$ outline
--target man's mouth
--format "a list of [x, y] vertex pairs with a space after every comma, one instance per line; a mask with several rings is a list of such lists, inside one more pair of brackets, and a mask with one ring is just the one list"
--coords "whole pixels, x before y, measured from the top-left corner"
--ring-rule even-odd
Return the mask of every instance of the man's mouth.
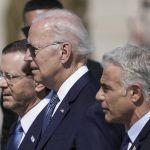
[[2, 95], [3, 96], [11, 96], [11, 94], [7, 92], [3, 92]]

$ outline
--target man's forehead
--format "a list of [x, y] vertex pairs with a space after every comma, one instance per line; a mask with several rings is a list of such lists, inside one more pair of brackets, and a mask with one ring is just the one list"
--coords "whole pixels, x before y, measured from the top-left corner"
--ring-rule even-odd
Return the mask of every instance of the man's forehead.
[[7, 61], [5, 58], [1, 65], [2, 72], [3, 71], [9, 73], [13, 73], [11, 74], [15, 73], [19, 73], [17, 74], [22, 73], [22, 68], [25, 64], [24, 60], [23, 59], [23, 58], [18, 59], [20, 58], [16, 59], [16, 62], [14, 59], [10, 59], [9, 62], [7, 58]]
[[2, 54], [2, 58], [1, 56], [2, 60], [6, 58], [6, 60], [9, 56], [10, 57], [12, 58], [10, 60], [14, 61], [18, 61], [18, 59], [22, 59], [23, 58], [25, 54], [21, 52], [17, 51], [15, 52], [11, 52], [4, 54]]
[[120, 67], [113, 65], [106, 65], [108, 66], [104, 67], [103, 72], [101, 79], [101, 82], [109, 82], [107, 81], [115, 82], [119, 82], [121, 75], [122, 72]]
[[34, 20], [33, 21], [31, 25], [31, 28], [33, 25], [35, 29], [35, 27], [40, 28], [44, 28], [48, 26], [51, 22], [51, 18], [42, 18], [44, 19]]
[[35, 28], [33, 25], [29, 32], [28, 41], [29, 44], [30, 42], [33, 46], [37, 46], [39, 47], [44, 45], [48, 43], [53, 40], [54, 35], [51, 31], [47, 24], [42, 25], [44, 26], [38, 26], [37, 29], [35, 25]]
[[15, 52], [17, 53], [13, 52], [11, 53], [9, 53], [2, 55], [1, 60], [1, 67], [2, 67], [6, 65], [12, 66], [12, 64], [16, 64], [17, 65], [13, 67], [15, 67], [20, 65], [24, 63], [25, 62], [24, 59], [24, 54], [23, 53]]
[[32, 23], [32, 24], [29, 31], [29, 35], [34, 33], [39, 34], [41, 34], [48, 33], [46, 32], [51, 30], [49, 23], [44, 21], [40, 21], [38, 22]]

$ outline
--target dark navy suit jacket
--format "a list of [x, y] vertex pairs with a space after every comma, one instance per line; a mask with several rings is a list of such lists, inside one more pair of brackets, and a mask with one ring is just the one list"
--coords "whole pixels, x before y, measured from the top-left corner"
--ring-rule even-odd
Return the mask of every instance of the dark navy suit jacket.
[[135, 141], [131, 147], [130, 150], [149, 150], [150, 148], [150, 120], [149, 120], [141, 131], [137, 138], [136, 137]]
[[[31, 150], [35, 148], [36, 144], [37, 144], [40, 137], [41, 130], [44, 116], [45, 114], [45, 110], [46, 106], [39, 114], [32, 124], [24, 138], [21, 144], [20, 145], [19, 150]], [[10, 131], [10, 137], [8, 141], [8, 143], [6, 149], [7, 150], [12, 150], [11, 145], [11, 143], [13, 136], [16, 126], [17, 122], [13, 124]]]
[[[100, 104], [96, 101], [95, 97], [97, 90], [98, 92], [99, 87], [97, 83], [92, 77], [90, 73], [88, 72], [79, 79], [73, 86], [68, 93], [55, 113], [44, 135], [40, 139], [36, 146], [35, 150], [111, 150], [115, 150], [119, 149], [122, 137], [122, 135], [114, 130], [120, 128], [120, 126], [115, 127], [107, 124], [104, 119], [103, 113], [101, 109]], [[95, 104], [100, 106], [93, 109], [88, 109]]]

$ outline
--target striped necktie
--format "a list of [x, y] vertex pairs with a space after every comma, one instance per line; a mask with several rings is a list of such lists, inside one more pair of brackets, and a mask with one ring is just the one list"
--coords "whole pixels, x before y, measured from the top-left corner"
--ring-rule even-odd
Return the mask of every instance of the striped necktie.
[[23, 133], [23, 131], [20, 121], [18, 121], [15, 131], [13, 137], [11, 144], [11, 149], [14, 150], [18, 150], [18, 149], [20, 145], [21, 140]]
[[58, 102], [60, 101], [56, 93], [54, 91], [52, 98], [51, 97], [50, 101], [47, 106], [44, 119], [42, 129], [42, 136], [45, 131], [48, 125], [49, 124], [52, 117], [53, 112]]

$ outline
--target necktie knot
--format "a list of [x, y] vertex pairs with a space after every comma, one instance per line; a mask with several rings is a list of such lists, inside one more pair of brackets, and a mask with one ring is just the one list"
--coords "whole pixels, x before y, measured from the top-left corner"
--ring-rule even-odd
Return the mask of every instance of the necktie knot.
[[16, 127], [16, 130], [14, 131], [19, 132], [23, 132], [23, 129], [21, 125], [20, 121], [19, 121]]
[[23, 129], [21, 125], [21, 123], [19, 120], [16, 126], [14, 134], [12, 138], [12, 143], [11, 141], [12, 145], [11, 143], [11, 149], [15, 150], [19, 150], [17, 149], [19, 148], [23, 133]]
[[56, 93], [54, 91], [52, 98], [51, 97], [50, 101], [47, 106], [46, 113], [46, 117], [47, 115], [51, 117], [52, 117], [53, 112], [55, 108], [55, 107], [60, 100], [59, 99]]

